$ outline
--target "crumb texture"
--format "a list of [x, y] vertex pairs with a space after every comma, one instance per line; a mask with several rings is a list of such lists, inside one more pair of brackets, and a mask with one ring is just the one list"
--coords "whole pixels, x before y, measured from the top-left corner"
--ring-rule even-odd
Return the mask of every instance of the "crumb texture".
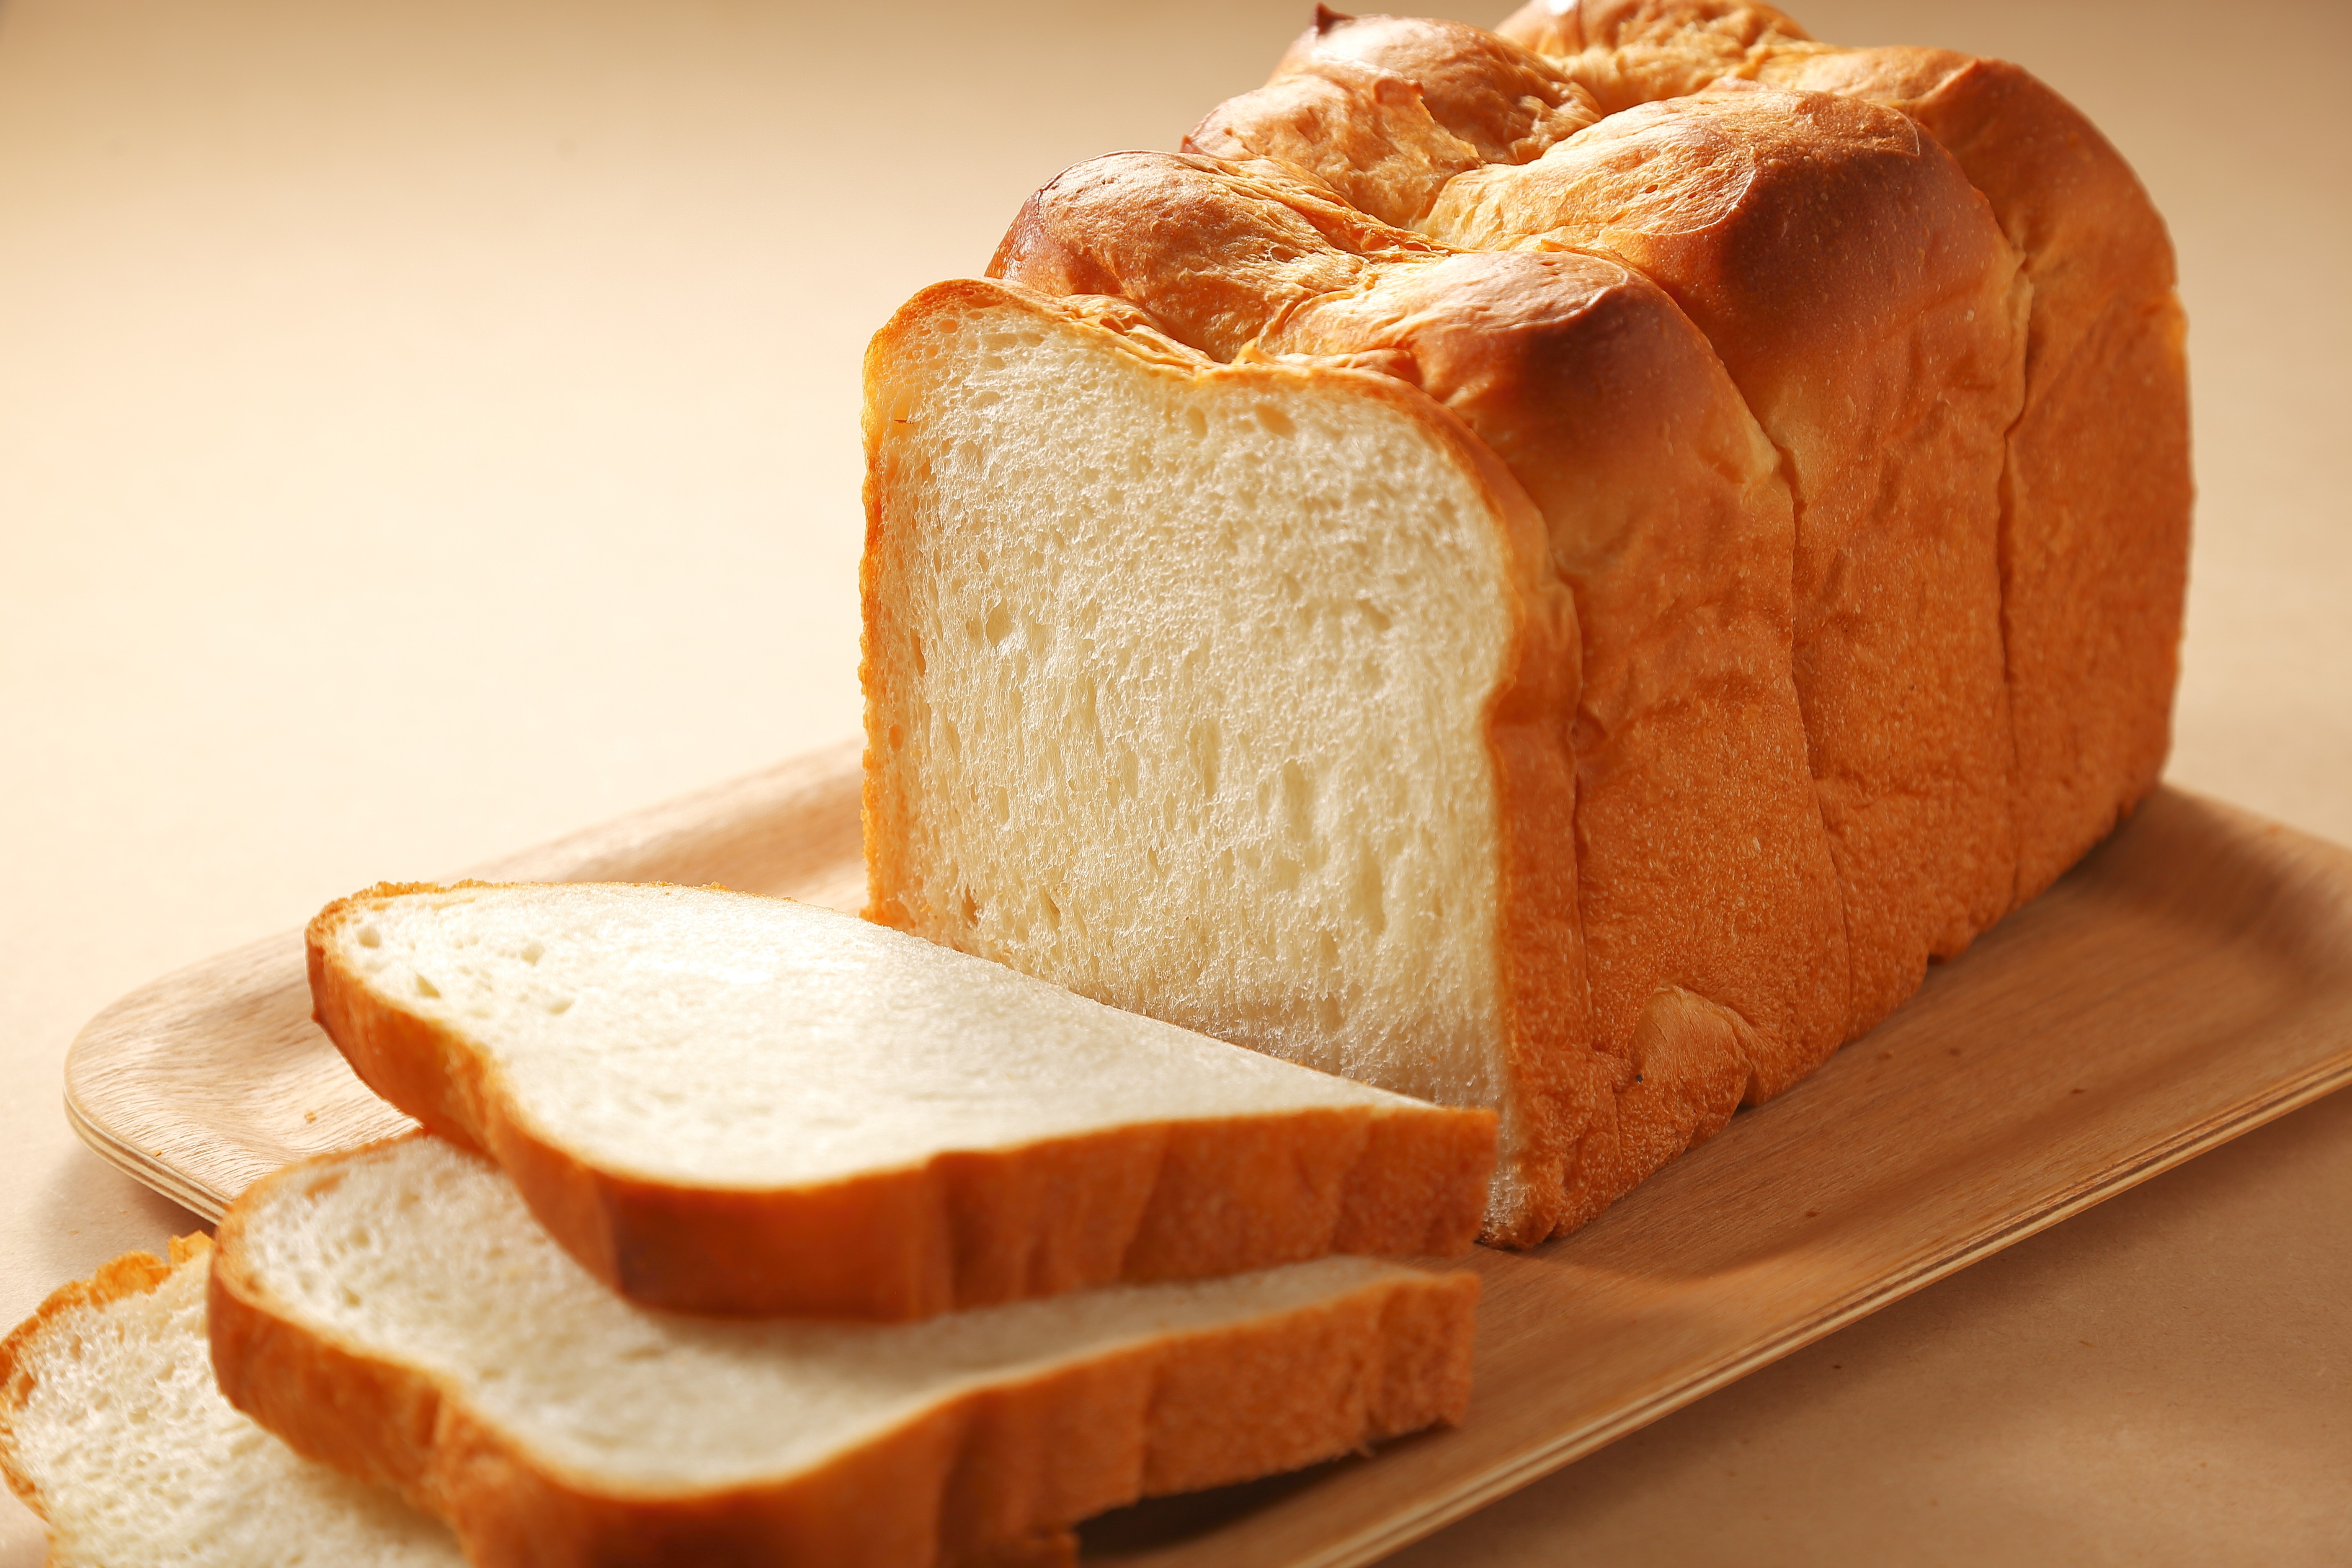
[[[907, 839], [877, 898], [880, 916], [1109, 1002], [1312, 1066], [1455, 1105], [1492, 1103], [1500, 1088], [1486, 1045], [1496, 1035], [1496, 815], [1484, 713], [1511, 646], [1516, 595], [1480, 477], [1402, 412], [1274, 366], [1241, 375], [1150, 363], [1106, 332], [1006, 311], [937, 316], [908, 334], [888, 369], [891, 602], [869, 634], [867, 681], [883, 698], [870, 764]], [[1108, 426], [1070, 418], [1075, 408], [1117, 410]]]

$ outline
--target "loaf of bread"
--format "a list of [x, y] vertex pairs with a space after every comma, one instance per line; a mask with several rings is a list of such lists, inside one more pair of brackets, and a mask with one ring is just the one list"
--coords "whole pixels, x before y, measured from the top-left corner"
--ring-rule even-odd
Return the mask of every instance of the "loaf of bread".
[[173, 1242], [169, 1262], [138, 1252], [115, 1259], [89, 1280], [64, 1287], [0, 1346], [0, 1473], [47, 1525], [51, 1568], [294, 1568], [328, 1563], [341, 1568], [461, 1568], [457, 1541], [436, 1521], [408, 1508], [393, 1493], [299, 1456], [233, 1408], [215, 1386], [205, 1327], [210, 1243], [196, 1234]]
[[1782, 1091], [1913, 993], [1926, 970], [2054, 879], [2151, 788], [2166, 749], [2185, 564], [2189, 493], [2180, 324], [2164, 229], [2123, 163], [2074, 110], [2017, 68], [1932, 51], [1831, 49], [1759, 5], [1655, 0], [1515, 17], [1505, 37], [1455, 23], [1322, 14], [1263, 88], [1213, 110], [1178, 154], [1118, 153], [1064, 173], [1023, 208], [983, 280], [926, 289], [877, 335], [867, 360], [866, 824], [871, 917], [1224, 1039], [1503, 1119], [1488, 1236], [1524, 1244], [1580, 1223], [1748, 1103]]
[[496, 1157], [554, 1237], [599, 1278], [639, 1301], [690, 1310], [899, 1320], [1109, 1283], [1218, 1276], [1343, 1252], [1409, 1256], [1461, 1252], [1475, 1237], [1494, 1154], [1492, 1115], [1439, 1108], [1298, 1068], [1100, 1004], [829, 909], [719, 890], [627, 884], [383, 886], [329, 905], [308, 928], [309, 969], [319, 1019], [365, 1082], [432, 1131]]
[[212, 1360], [226, 1398], [304, 1454], [391, 1486], [449, 1523], [477, 1566], [793, 1562], [869, 1568], [1045, 1561], [1075, 1521], [1143, 1495], [1208, 1486], [1307, 1464], [1464, 1413], [1477, 1279], [1356, 1258], [1331, 1258], [1213, 1281], [1123, 1286], [889, 1325], [697, 1318], [637, 1307], [611, 1293], [547, 1237], [496, 1167], [444, 1142], [417, 1135], [289, 1168], [244, 1194], [221, 1224], [209, 1299]]

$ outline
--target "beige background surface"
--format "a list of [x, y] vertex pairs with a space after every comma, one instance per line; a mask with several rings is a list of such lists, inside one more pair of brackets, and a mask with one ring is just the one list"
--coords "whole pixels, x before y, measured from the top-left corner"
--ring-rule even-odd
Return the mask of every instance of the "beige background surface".
[[[1256, 81], [1302, 18], [1292, 4], [839, 7], [534, 0], [11, 0], [0, 5], [0, 1324], [19, 1319], [54, 1285], [191, 1222], [80, 1149], [58, 1111], [58, 1063], [79, 1023], [136, 983], [299, 921], [325, 900], [380, 877], [432, 876], [769, 762], [856, 728], [856, 361], [865, 335], [920, 283], [980, 268], [1023, 194], [1070, 161], [1120, 146], [1171, 145], [1205, 107]], [[2352, 1102], [2339, 1095], [2011, 1250], [1528, 1490], [1406, 1554], [1412, 1563], [2340, 1563], [2352, 1560]], [[2352, 10], [2336, 4], [1836, 4], [1799, 9], [1820, 37], [1941, 44], [2021, 59], [2086, 107], [2135, 162], [2174, 225], [2191, 323], [2201, 500], [2174, 778], [2344, 841], [2352, 832], [2352, 513], [2342, 481], [2352, 339], [2352, 143], [2341, 114]], [[0, 1500], [0, 1568], [41, 1560], [31, 1516]]]

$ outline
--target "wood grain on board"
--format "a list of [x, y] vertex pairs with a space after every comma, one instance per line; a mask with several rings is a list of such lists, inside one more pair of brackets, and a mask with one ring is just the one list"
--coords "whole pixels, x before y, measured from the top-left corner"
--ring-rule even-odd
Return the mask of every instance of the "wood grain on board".
[[[1524, 1255], [1481, 1250], [1471, 1262], [1485, 1276], [1475, 1397], [1466, 1424], [1298, 1476], [1139, 1506], [1087, 1527], [1088, 1559], [1177, 1566], [1363, 1563], [1960, 1267], [2352, 1079], [2352, 853], [2181, 792], [2165, 790], [2056, 888], [1931, 974], [1918, 997], [1782, 1099], [1747, 1112], [1582, 1231]], [[153, 983], [100, 1015], [77, 1040], [68, 1068], [68, 1112], [96, 1149], [150, 1184], [208, 1215], [278, 1164], [387, 1134], [409, 1124], [364, 1090], [310, 1018], [299, 935], [290, 932]], [[856, 750], [844, 746], [476, 870], [506, 879], [712, 881], [853, 909], [862, 900]]]

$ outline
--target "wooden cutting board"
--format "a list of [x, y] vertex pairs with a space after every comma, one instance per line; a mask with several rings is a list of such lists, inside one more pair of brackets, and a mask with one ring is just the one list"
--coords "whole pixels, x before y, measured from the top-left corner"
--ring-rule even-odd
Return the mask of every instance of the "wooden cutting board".
[[[2167, 789], [2054, 889], [1930, 975], [1917, 998], [1783, 1098], [1746, 1113], [1580, 1232], [1526, 1254], [1479, 1251], [1470, 1262], [1485, 1278], [1475, 1402], [1465, 1425], [1293, 1477], [1123, 1510], [1084, 1531], [1089, 1561], [1226, 1568], [1365, 1563], [1899, 1297], [2352, 1079], [2352, 853], [2196, 796]], [[149, 984], [93, 1019], [68, 1059], [68, 1112], [92, 1147], [148, 1184], [212, 1217], [252, 1181], [286, 1162], [383, 1136], [411, 1125], [368, 1093], [310, 1020], [299, 934], [289, 932]], [[856, 749], [843, 746], [476, 870], [506, 879], [709, 881], [855, 910], [863, 899]]]

